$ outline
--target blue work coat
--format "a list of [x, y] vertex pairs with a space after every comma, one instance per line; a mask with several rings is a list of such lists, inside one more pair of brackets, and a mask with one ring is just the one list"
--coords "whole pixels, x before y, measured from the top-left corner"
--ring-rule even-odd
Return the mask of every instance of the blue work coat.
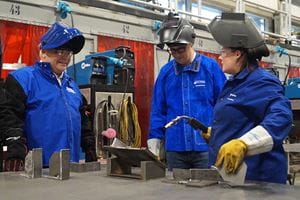
[[43, 148], [43, 165], [48, 166], [50, 158], [54, 151], [59, 151], [62, 149], [70, 149], [70, 158], [74, 162], [79, 162], [81, 129], [81, 118], [79, 110], [80, 106], [82, 103], [82, 97], [78, 87], [72, 79], [65, 73], [64, 73], [61, 86], [59, 84], [53, 72], [49, 63], [37, 62], [33, 67], [25, 67], [10, 74], [16, 79], [23, 89], [27, 97], [25, 104], [26, 106], [25, 110], [24, 131], [29, 149], [36, 148]]
[[213, 108], [223, 86], [225, 80], [225, 76], [221, 69], [215, 60], [213, 59], [197, 53], [192, 63], [187, 66], [181, 66], [174, 60], [172, 60], [162, 67], [156, 81], [153, 92], [152, 101], [152, 107], [150, 123], [149, 139], [154, 138], [165, 139], [166, 144], [165, 147], [166, 151], [207, 151], [208, 147], [199, 130], [193, 129], [186, 121], [182, 120], [170, 128], [164, 130], [164, 126], [170, 121], [180, 115], [185, 115], [196, 118], [206, 126], [210, 126], [212, 121]]
[[209, 156], [209, 164], [212, 165], [215, 163], [218, 152], [221, 146], [225, 143], [233, 139], [239, 138], [253, 128], [259, 125], [263, 126], [271, 136], [274, 142], [273, 149], [269, 152], [246, 157], [245, 161], [248, 167], [246, 178], [247, 180], [264, 181], [268, 182], [285, 183], [287, 178], [287, 161], [282, 144], [283, 140], [287, 137], [292, 123], [292, 113], [289, 100], [284, 95], [283, 87], [277, 77], [257, 66], [253, 66], [253, 71], [246, 68], [237, 75], [229, 79], [226, 83], [214, 109], [214, 117], [212, 129], [212, 134], [210, 139]]

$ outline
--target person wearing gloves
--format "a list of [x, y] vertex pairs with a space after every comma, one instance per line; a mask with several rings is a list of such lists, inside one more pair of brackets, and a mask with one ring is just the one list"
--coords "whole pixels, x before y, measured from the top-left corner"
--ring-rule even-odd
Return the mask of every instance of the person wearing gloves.
[[85, 38], [79, 30], [75, 28], [71, 28], [56, 21], [42, 37], [40, 43], [40, 60], [32, 66], [25, 67], [10, 73], [5, 81], [2, 92], [0, 102], [0, 132], [5, 145], [7, 146], [7, 157], [5, 161], [5, 171], [19, 171], [24, 169], [24, 159], [28, 150], [35, 148], [43, 148], [43, 167], [49, 166], [49, 159], [54, 152], [63, 149], [70, 149], [70, 161], [75, 162], [79, 162], [80, 148], [80, 144], [86, 155], [86, 161], [96, 161], [95, 144], [95, 138], [88, 124], [88, 116], [85, 109], [87, 105], [76, 84], [65, 72], [68, 65], [73, 54], [77, 54], [83, 47], [85, 42]]
[[174, 58], [162, 67], [155, 83], [152, 99], [152, 107], [150, 119], [150, 125], [147, 144], [150, 151], [152, 151], [155, 155], [159, 155], [161, 143], [161, 141], [165, 140], [165, 146], [167, 165], [169, 170], [176, 168], [208, 168], [208, 146], [202, 136], [200, 131], [195, 129], [184, 120], [180, 120], [175, 124], [166, 129], [163, 127], [168, 123], [175, 118], [179, 116], [188, 116], [197, 119], [206, 126], [211, 125], [212, 119], [213, 108], [223, 86], [225, 80], [225, 76], [220, 67], [215, 60], [195, 52], [193, 46], [196, 37], [193, 26], [186, 20], [176, 15], [170, 13], [163, 22], [159, 31], [160, 41], [159, 45], [162, 49], [165, 43], [168, 47], [169, 52]]
[[260, 67], [258, 62], [264, 56], [269, 56], [269, 51], [262, 36], [250, 18], [243, 13], [224, 13], [220, 16], [216, 17], [208, 26], [209, 30], [216, 41], [223, 47], [220, 56], [223, 66], [223, 71], [231, 75], [225, 84], [222, 92], [218, 99], [214, 109], [212, 131], [209, 141], [209, 165], [215, 165], [220, 168], [224, 167], [226, 173], [231, 174], [237, 172], [242, 162], [245, 161], [247, 167], [246, 180], [280, 183], [286, 183], [287, 177], [287, 160], [282, 143], [288, 134], [292, 124], [292, 113], [289, 100], [285, 97], [283, 87], [278, 78]]

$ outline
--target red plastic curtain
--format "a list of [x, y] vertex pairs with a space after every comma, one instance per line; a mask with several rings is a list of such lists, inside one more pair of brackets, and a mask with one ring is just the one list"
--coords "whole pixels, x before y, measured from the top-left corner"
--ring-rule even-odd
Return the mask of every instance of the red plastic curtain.
[[288, 77], [291, 78], [296, 77], [300, 77], [300, 68], [298, 67], [291, 67], [290, 70]]
[[[25, 63], [27, 65], [32, 65], [35, 61], [39, 59], [39, 50], [38, 45], [41, 37], [48, 29], [48, 27], [37, 26], [9, 21], [0, 20], [0, 38], [2, 42], [3, 63], [17, 63], [20, 56], [22, 57], [22, 63]], [[8, 71], [3, 71], [2, 76], [4, 79], [7, 75]]]
[[154, 78], [154, 45], [148, 43], [129, 40], [117, 38], [106, 36], [98, 36], [98, 51], [100, 52], [108, 50], [122, 46], [130, 46], [130, 49], [134, 52], [135, 60], [135, 95], [134, 100], [139, 112], [139, 122], [141, 127], [142, 135], [142, 146], [146, 146], [147, 136], [149, 125], [149, 120], [151, 105], [152, 90], [153, 86]]
[[206, 52], [204, 51], [196, 51], [199, 53], [204, 55], [215, 59], [221, 67], [222, 69], [221, 60], [219, 58], [219, 54]]

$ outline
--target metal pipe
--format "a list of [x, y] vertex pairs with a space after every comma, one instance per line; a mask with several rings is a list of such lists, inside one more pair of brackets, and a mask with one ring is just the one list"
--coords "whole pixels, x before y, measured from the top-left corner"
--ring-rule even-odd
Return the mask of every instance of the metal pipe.
[[244, 0], [245, 3], [249, 5], [253, 5], [259, 7], [257, 8], [262, 8], [276, 12], [281, 13], [287, 15], [288, 15], [288, 12], [282, 11], [283, 10], [278, 10], [265, 6], [252, 2], [248, 0]]
[[276, 36], [275, 37], [287, 39], [287, 37], [283, 35], [278, 34], [265, 31], [262, 31], [262, 33], [272, 36]]
[[175, 12], [182, 14], [184, 14], [190, 16], [196, 17], [201, 19], [210, 20], [212, 19], [205, 17], [190, 13], [191, 12], [180, 11], [182, 10], [177, 10], [177, 6], [176, 4], [177, 0], [175, 0], [175, 7], [174, 9], [170, 8], [167, 8], [162, 6], [156, 5], [146, 2], [145, 2], [138, 0], [127, 0], [130, 2], [136, 3], [141, 5], [145, 5], [153, 8], [162, 9], [170, 11], [175, 10]]

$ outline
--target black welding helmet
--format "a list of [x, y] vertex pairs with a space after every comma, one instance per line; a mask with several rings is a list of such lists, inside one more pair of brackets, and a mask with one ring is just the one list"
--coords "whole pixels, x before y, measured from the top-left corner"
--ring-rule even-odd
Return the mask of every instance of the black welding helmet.
[[166, 18], [163, 22], [160, 29], [159, 30], [158, 34], [159, 34], [160, 43], [157, 45], [161, 48], [163, 48], [165, 44], [169, 45], [168, 46], [180, 44], [189, 44], [189, 43], [193, 44], [195, 40], [195, 38], [194, 27], [186, 20], [182, 18], [176, 14], [170, 12]]
[[250, 18], [243, 13], [222, 13], [221, 17], [219, 16], [215, 17], [208, 26], [208, 28], [214, 38], [221, 46], [229, 48], [236, 48], [247, 49], [248, 56], [255, 59], [261, 59], [262, 56], [269, 56], [269, 51], [266, 45], [263, 37], [258, 29]]

